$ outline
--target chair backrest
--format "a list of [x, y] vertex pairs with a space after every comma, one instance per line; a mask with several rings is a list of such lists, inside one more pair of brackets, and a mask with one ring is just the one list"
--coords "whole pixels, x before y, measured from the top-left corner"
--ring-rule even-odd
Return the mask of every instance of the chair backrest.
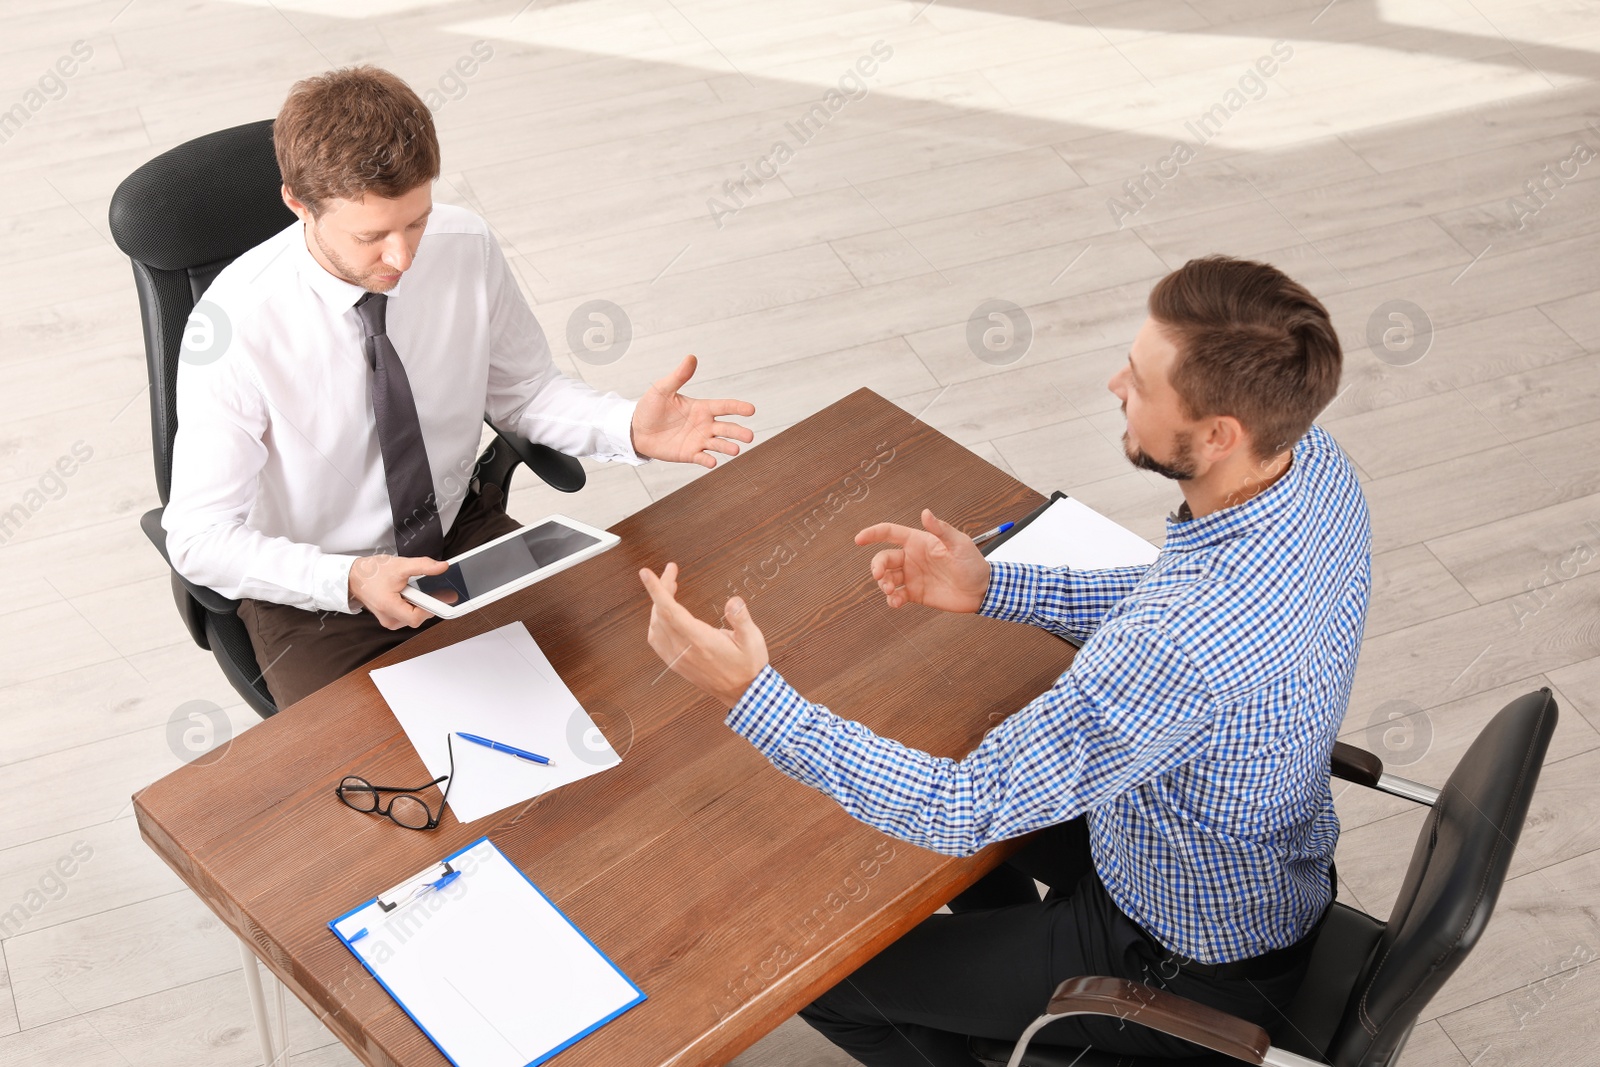
[[1558, 716], [1551, 690], [1541, 689], [1510, 702], [1482, 730], [1449, 777], [1424, 826], [1389, 919], [1355, 986], [1327, 1053], [1334, 1067], [1366, 1067], [1389, 1063], [1425, 1005], [1462, 962], [1488, 923], [1518, 840]]
[[176, 146], [142, 165], [119, 185], [109, 205], [109, 228], [119, 248], [130, 256], [141, 306], [149, 380], [154, 463], [160, 501], [165, 505], [169, 497], [173, 442], [176, 430], [175, 395], [179, 351], [187, 321], [201, 295], [221, 270], [241, 254], [291, 224], [296, 217], [281, 200], [281, 179], [272, 144], [272, 120], [263, 120], [208, 134]]

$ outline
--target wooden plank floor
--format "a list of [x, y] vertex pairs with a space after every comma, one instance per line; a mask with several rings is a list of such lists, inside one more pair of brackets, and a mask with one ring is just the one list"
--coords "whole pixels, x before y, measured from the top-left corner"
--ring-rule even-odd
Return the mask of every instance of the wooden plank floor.
[[[482, 212], [497, 232], [567, 371], [635, 396], [686, 350], [701, 356], [699, 391], [755, 400], [758, 441], [860, 386], [870, 386], [1041, 491], [1065, 489], [1151, 538], [1178, 497], [1169, 482], [1129, 469], [1116, 446], [1122, 419], [1104, 385], [1138, 326], [1150, 285], [1190, 256], [1219, 251], [1273, 261], [1325, 299], [1347, 348], [1344, 390], [1322, 419], [1357, 462], [1373, 513], [1376, 587], [1345, 738], [1375, 748], [1410, 777], [1438, 784], [1487, 718], [1513, 696], [1544, 684], [1557, 690], [1563, 718], [1495, 920], [1472, 958], [1425, 1011], [1404, 1063], [1445, 1066], [1599, 1062], [1600, 930], [1600, 706], [1600, 161], [1600, 7], [1570, 0], [790, 0], [364, 0], [0, 0], [0, 111], [22, 101], [29, 119], [0, 143], [0, 509], [25, 509], [0, 546], [13, 593], [0, 618], [0, 1063], [240, 1065], [260, 1063], [233, 939], [137, 839], [128, 794], [178, 765], [195, 711], [220, 734], [255, 722], [176, 618], [163, 565], [135, 525], [155, 500], [138, 310], [127, 262], [110, 242], [104, 217], [112, 190], [138, 163], [192, 136], [274, 114], [292, 80], [336, 65], [374, 61], [435, 92], [445, 168], [435, 196]], [[1415, 808], [1342, 791], [1341, 893], [1366, 910], [1386, 915], [1421, 821]], [[689, 481], [693, 468], [591, 466], [591, 486], [572, 499], [520, 481], [510, 508], [528, 520], [556, 507], [605, 526]], [[565, 342], [570, 317], [596, 298], [623, 308], [634, 333], [625, 355], [607, 364], [576, 359]], [[990, 298], [1025, 307], [1033, 338], [1025, 353], [973, 353], [967, 319]], [[848, 1063], [793, 1019], [735, 1061], [742, 1067]], [[303, 1067], [356, 1062], [296, 1003], [292, 1062]], [[1397, 300], [1421, 329], [1403, 352], [1368, 344]], [[845, 91], [801, 137], [797, 126], [843, 77]], [[480, 40], [493, 53], [467, 78], [451, 72]], [[81, 64], [62, 82], [39, 80], [76, 47]], [[1202, 139], [1191, 125], [1217, 103], [1227, 116]]]

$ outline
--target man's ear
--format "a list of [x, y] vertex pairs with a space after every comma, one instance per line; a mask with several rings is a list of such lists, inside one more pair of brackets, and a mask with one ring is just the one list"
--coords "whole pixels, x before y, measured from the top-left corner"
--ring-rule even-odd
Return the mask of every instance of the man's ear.
[[1199, 443], [1199, 456], [1210, 466], [1224, 461], [1233, 454], [1249, 447], [1248, 437], [1241, 423], [1232, 415], [1219, 415], [1208, 420], [1210, 425]]
[[281, 194], [285, 204], [303, 223], [309, 224], [314, 221], [311, 213], [308, 207], [294, 196], [287, 185], [283, 184], [281, 188]]

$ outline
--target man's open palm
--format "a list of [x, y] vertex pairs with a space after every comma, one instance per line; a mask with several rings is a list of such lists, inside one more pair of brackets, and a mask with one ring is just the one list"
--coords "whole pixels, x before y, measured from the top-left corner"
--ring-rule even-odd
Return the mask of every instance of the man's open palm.
[[697, 618], [676, 600], [679, 567], [670, 561], [659, 576], [646, 567], [639, 572], [642, 581], [653, 602], [646, 640], [669, 669], [732, 709], [769, 660], [763, 633], [754, 623], [742, 598], [730, 598], [725, 604], [723, 616], [731, 629], [719, 629]]
[[899, 524], [881, 523], [860, 531], [854, 539], [859, 546], [888, 541], [898, 547], [878, 551], [872, 561], [872, 573], [892, 609], [911, 602], [950, 612], [976, 612], [982, 604], [990, 580], [990, 565], [970, 537], [934, 516], [930, 509], [924, 509], [921, 518], [925, 530], [919, 531]]
[[669, 374], [654, 383], [638, 403], [632, 422], [633, 447], [638, 454], [657, 459], [679, 462], [695, 462], [707, 467], [715, 467], [717, 461], [711, 453], [738, 455], [740, 442], [750, 443], [754, 435], [750, 429], [736, 423], [717, 421], [722, 415], [752, 416], [756, 409], [749, 402], [731, 399], [702, 400], [686, 396], [679, 391], [691, 378], [697, 366], [696, 356], [689, 355]]

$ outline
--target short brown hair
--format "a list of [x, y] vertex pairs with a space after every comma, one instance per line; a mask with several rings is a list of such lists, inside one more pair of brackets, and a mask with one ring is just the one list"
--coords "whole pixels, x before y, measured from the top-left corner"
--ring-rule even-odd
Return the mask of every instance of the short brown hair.
[[1169, 378], [1190, 420], [1225, 414], [1236, 418], [1249, 434], [1255, 459], [1267, 460], [1294, 446], [1336, 394], [1343, 364], [1340, 343], [1323, 303], [1272, 265], [1222, 256], [1192, 259], [1159, 281], [1148, 299], [1149, 314], [1172, 335], [1180, 355]]
[[430, 110], [410, 87], [392, 72], [366, 65], [335, 70], [294, 83], [273, 127], [275, 153], [285, 186], [317, 216], [327, 199], [357, 200], [369, 192], [392, 200], [440, 176], [440, 150]]

